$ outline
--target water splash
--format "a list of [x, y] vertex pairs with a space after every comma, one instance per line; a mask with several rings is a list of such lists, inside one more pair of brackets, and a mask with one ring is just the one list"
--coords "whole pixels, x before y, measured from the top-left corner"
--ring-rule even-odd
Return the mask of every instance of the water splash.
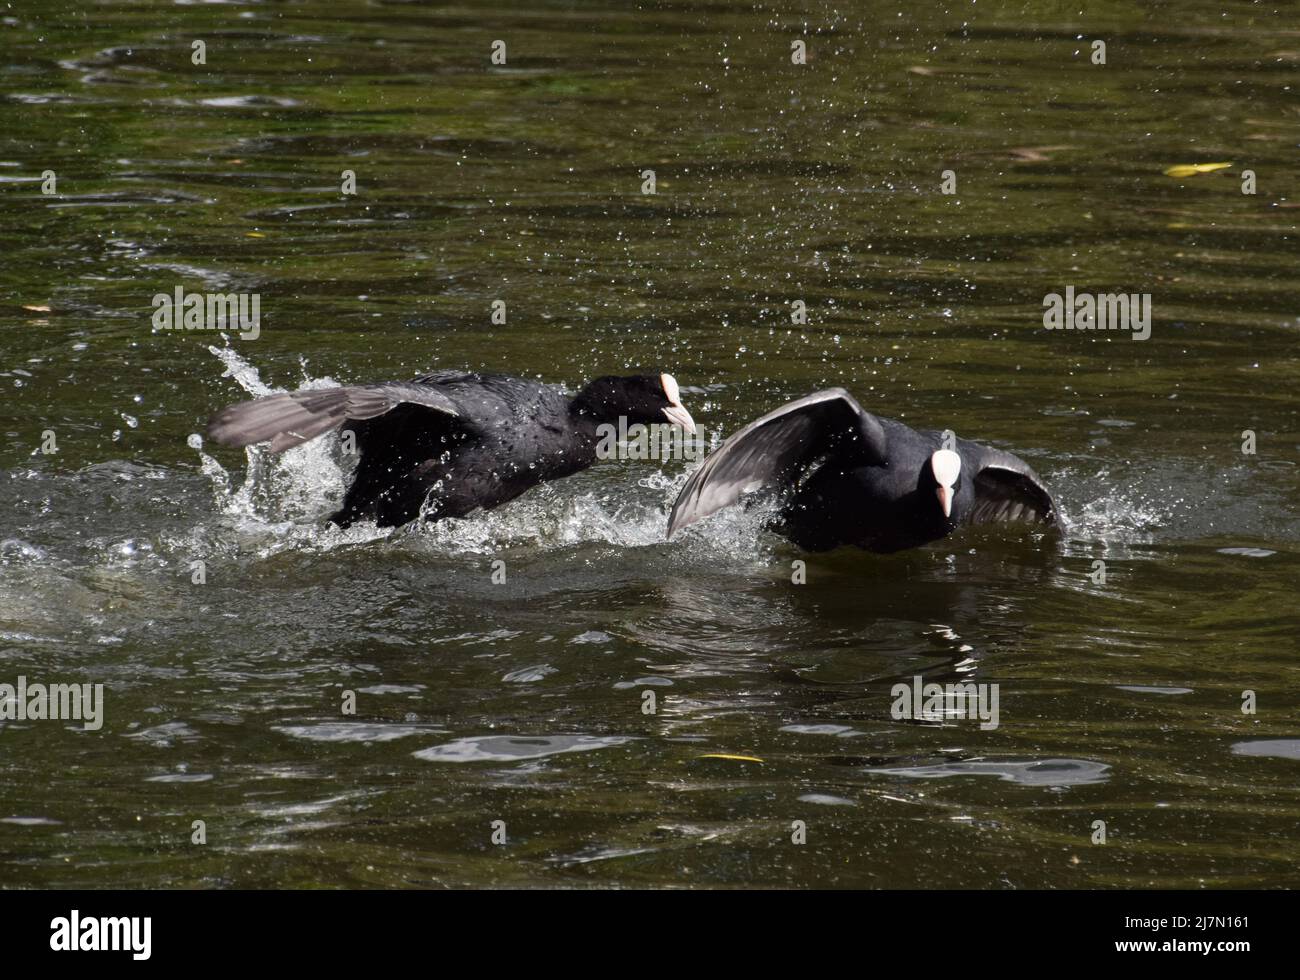
[[1089, 476], [1068, 471], [1055, 473], [1048, 485], [1072, 487], [1073, 499], [1060, 502], [1066, 527], [1066, 551], [1080, 555], [1114, 551], [1126, 554], [1132, 546], [1152, 544], [1158, 530], [1170, 522], [1176, 503], [1151, 497], [1130, 483], [1124, 484], [1113, 478], [1108, 468], [1104, 468]]
[[[519, 546], [548, 550], [588, 544], [605, 544], [623, 548], [663, 545], [669, 510], [689, 475], [689, 469], [669, 474], [661, 470], [599, 468], [558, 483], [545, 484], [497, 510], [396, 529], [382, 529], [370, 522], [360, 522], [345, 530], [329, 524], [325, 518], [338, 507], [350, 476], [336, 436], [324, 436], [274, 456], [263, 445], [246, 448], [247, 467], [241, 484], [204, 448], [202, 436], [192, 434], [187, 444], [198, 453], [201, 471], [208, 480], [225, 529], [237, 536], [236, 550], [248, 548], [266, 556], [296, 547], [322, 551], [391, 537], [401, 547], [443, 555], [485, 554]], [[760, 539], [768, 508], [731, 508], [680, 539], [690, 551], [701, 551], [716, 561], [720, 553], [752, 555], [761, 550]], [[232, 347], [208, 348], [225, 366], [223, 377], [230, 377], [252, 398], [282, 392], [263, 382], [257, 369]], [[303, 390], [336, 386], [330, 377], [312, 378], [303, 367]], [[206, 528], [195, 528], [196, 537], [216, 536]]]
[[[199, 453], [202, 472], [211, 480], [216, 504], [224, 515], [264, 523], [319, 523], [335, 509], [345, 489], [345, 474], [335, 437], [316, 439], [280, 454], [273, 454], [264, 446], [250, 446], [245, 451], [247, 466], [244, 482], [233, 490], [229, 473], [212, 457], [202, 451], [202, 438], [196, 434], [189, 437], [188, 444]], [[223, 377], [231, 377], [252, 397], [264, 397], [285, 390], [271, 388], [261, 380], [258, 370], [233, 349], [210, 346], [209, 350], [227, 367]], [[334, 388], [338, 384], [328, 377], [315, 379], [306, 376], [302, 389]]]

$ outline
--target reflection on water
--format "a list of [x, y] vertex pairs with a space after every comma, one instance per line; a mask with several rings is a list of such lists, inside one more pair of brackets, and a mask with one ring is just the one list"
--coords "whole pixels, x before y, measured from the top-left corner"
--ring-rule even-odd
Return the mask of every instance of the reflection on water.
[[[783, 19], [742, 7], [660, 2], [631, 15], [600, 0], [510, 11], [308, 1], [283, 9], [150, 2], [89, 8], [60, 0], [6, 17], [0, 65], [0, 391], [0, 679], [105, 684], [104, 728], [0, 716], [0, 862], [14, 885], [170, 886], [719, 885], [1051, 887], [1295, 885], [1296, 448], [1295, 149], [1293, 24], [1257, 3], [1187, 0], [1176, 21], [1140, 6], [806, 4]], [[649, 366], [673, 372], [699, 424], [724, 434], [786, 399], [841, 384], [877, 413], [1015, 449], [1047, 479], [1070, 524], [1060, 537], [975, 529], [909, 554], [804, 556], [762, 530], [763, 508], [731, 509], [665, 543], [667, 511], [693, 463], [611, 462], [528, 494], [499, 511], [422, 528], [326, 527], [348, 477], [336, 440], [321, 440], [277, 457], [214, 448], [199, 435], [213, 410], [250, 395], [467, 366], [577, 386], [595, 375]], [[1152, 338], [1042, 330], [1042, 296], [1066, 287], [1152, 294]], [[149, 328], [152, 295], [177, 289], [259, 293], [259, 339]], [[895, 721], [890, 688], [914, 679], [998, 684], [1000, 725]], [[1111, 38], [1109, 64], [1092, 66], [1080, 36]], [[1167, 168], [1211, 160], [1231, 167], [1177, 179]], [[507, 66], [487, 62], [493, 37], [512, 38]], [[809, 64], [789, 63], [792, 36], [808, 38]], [[192, 37], [210, 45], [202, 70], [188, 61]], [[220, 845], [189, 844], [198, 817]], [[1114, 830], [1105, 848], [1090, 843], [1096, 819]], [[491, 845], [490, 820], [506, 823], [509, 844]], [[807, 822], [807, 845], [791, 845], [791, 821]], [[937, 192], [942, 171], [956, 173], [957, 195]]]
[[302, 739], [324, 742], [384, 742], [431, 732], [429, 728], [411, 725], [350, 723], [345, 722], [290, 726], [275, 726], [274, 730]]
[[1109, 766], [1084, 760], [1055, 759], [1028, 761], [978, 761], [948, 762], [925, 766], [870, 769], [876, 773], [916, 778], [934, 779], [966, 775], [989, 775], [1025, 786], [1039, 786], [1062, 787], [1093, 784], [1106, 781]]
[[429, 762], [456, 762], [511, 761], [542, 758], [564, 753], [587, 752], [624, 744], [628, 738], [581, 736], [493, 736], [461, 739], [415, 752], [415, 757]]
[[1233, 752], [1241, 755], [1258, 756], [1268, 756], [1287, 759], [1300, 759], [1300, 740], [1294, 739], [1273, 739], [1256, 741], [1235, 743], [1232, 747]]

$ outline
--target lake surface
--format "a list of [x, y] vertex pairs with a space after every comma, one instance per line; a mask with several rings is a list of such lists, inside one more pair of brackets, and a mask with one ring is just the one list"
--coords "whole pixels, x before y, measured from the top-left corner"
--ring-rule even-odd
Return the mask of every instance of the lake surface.
[[[0, 721], [0, 879], [6, 887], [798, 886], [803, 887], [1275, 887], [1300, 885], [1300, 815], [1297, 226], [1300, 36], [1294, 6], [1278, 2], [1080, 3], [530, 3], [524, 10], [377, 2], [88, 5], [55, 0], [0, 12], [0, 682], [103, 683], [103, 728], [52, 720]], [[344, 484], [335, 438], [276, 457], [217, 448], [196, 438], [212, 412], [251, 393], [471, 367], [568, 385], [642, 365], [673, 372], [699, 425], [715, 440], [791, 397], [843, 384], [872, 412], [1016, 450], [1047, 480], [1070, 522], [1063, 537], [978, 529], [900, 556], [804, 555], [761, 529], [761, 511], [733, 509], [665, 543], [666, 514], [693, 462], [611, 461], [473, 519], [395, 531], [325, 528]], [[259, 295], [261, 336], [152, 329], [153, 295], [177, 289]], [[1065, 290], [1151, 294], [1152, 334], [1045, 330], [1043, 298]], [[914, 679], [998, 685], [1000, 722], [896, 720], [892, 687]], [[1179, 178], [1171, 166], [1230, 164]]]

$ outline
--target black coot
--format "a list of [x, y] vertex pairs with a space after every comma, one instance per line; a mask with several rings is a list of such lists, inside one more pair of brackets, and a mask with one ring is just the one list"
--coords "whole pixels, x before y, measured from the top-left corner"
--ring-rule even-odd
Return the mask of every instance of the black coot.
[[694, 432], [693, 420], [681, 403], [677, 382], [669, 374], [596, 378], [571, 399], [554, 387], [513, 377], [446, 371], [424, 375], [410, 382], [386, 382], [279, 394], [230, 406], [213, 417], [208, 432], [218, 442], [238, 448], [270, 439], [270, 451], [281, 452], [340, 426], [353, 433], [360, 459], [341, 509], [329, 519], [343, 528], [368, 517], [383, 527], [404, 525], [424, 512], [428, 520], [463, 516], [477, 509], [491, 509], [517, 497], [537, 484], [577, 473], [596, 462], [600, 426], [626, 418], [627, 425], [672, 423]]
[[943, 432], [922, 431], [867, 413], [846, 390], [832, 387], [784, 405], [730, 436], [690, 478], [676, 501], [670, 517], [668, 536], [732, 503], [748, 491], [768, 486], [786, 494], [774, 529], [808, 551], [825, 551], [848, 543], [875, 552], [893, 552], [941, 539], [963, 524], [1014, 521], [1060, 526], [1059, 512], [1049, 492], [1027, 463], [1009, 453], [954, 437], [945, 448]]

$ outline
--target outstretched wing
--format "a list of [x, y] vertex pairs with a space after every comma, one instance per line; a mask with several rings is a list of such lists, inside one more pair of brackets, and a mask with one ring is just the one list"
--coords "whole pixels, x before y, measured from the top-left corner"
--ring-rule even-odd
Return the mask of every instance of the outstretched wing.
[[1061, 526], [1059, 512], [1047, 488], [1028, 465], [1012, 454], [983, 446], [979, 469], [974, 476], [975, 503], [968, 516], [969, 523], [990, 523], [1012, 521], [1021, 521]]
[[373, 384], [298, 391], [270, 396], [229, 406], [213, 417], [208, 428], [209, 435], [218, 442], [237, 448], [271, 439], [270, 451], [277, 453], [301, 444], [350, 420], [364, 420], [381, 416], [401, 404], [414, 404], [453, 417], [460, 415], [457, 405], [445, 394], [428, 385], [409, 382], [383, 382]]
[[667, 533], [669, 539], [677, 531], [737, 501], [746, 491], [791, 480], [804, 467], [828, 452], [835, 451], [870, 462], [882, 463], [885, 452], [885, 434], [878, 420], [864, 409], [842, 388], [829, 388], [783, 405], [731, 435], [688, 480], [673, 507]]

